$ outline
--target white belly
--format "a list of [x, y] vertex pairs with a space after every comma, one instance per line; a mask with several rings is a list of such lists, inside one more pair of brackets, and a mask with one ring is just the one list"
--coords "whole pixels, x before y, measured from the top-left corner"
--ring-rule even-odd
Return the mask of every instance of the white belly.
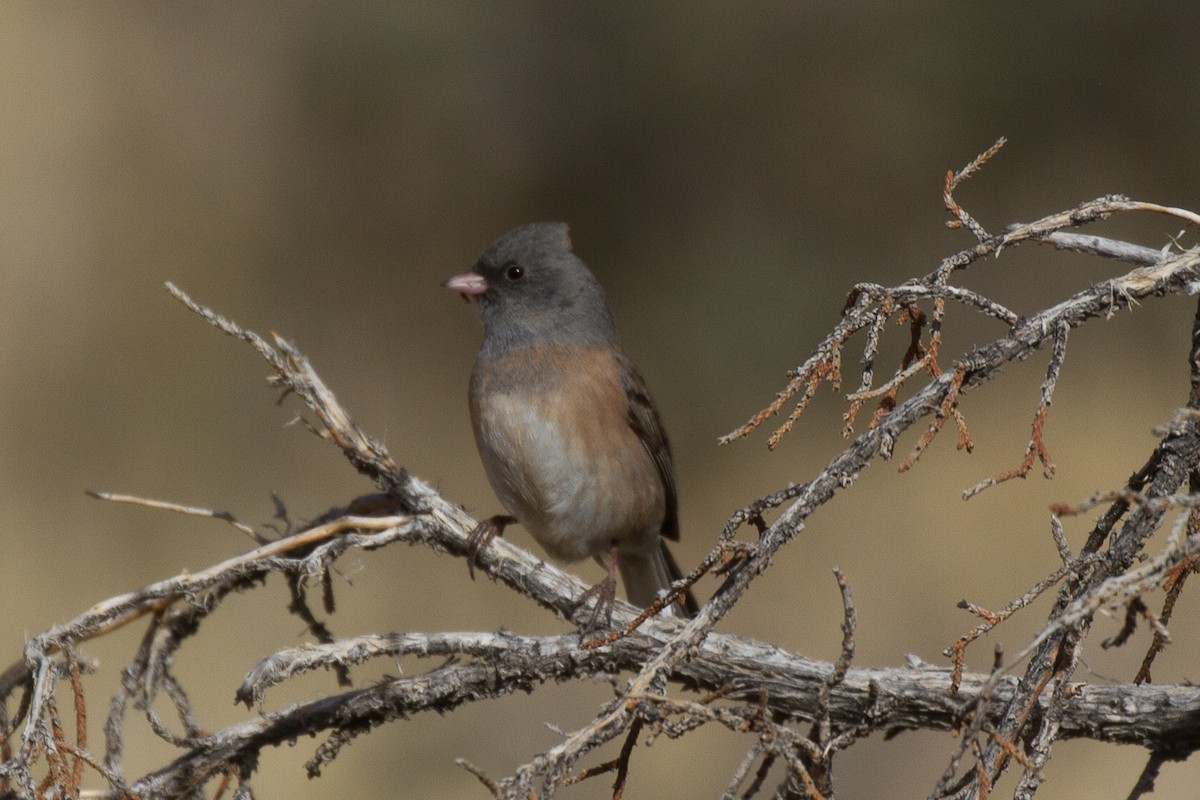
[[551, 394], [494, 394], [480, 407], [476, 427], [477, 444], [492, 487], [503, 504], [526, 527], [551, 556], [568, 562], [606, 554], [614, 540], [623, 552], [654, 552], [665, 512], [665, 493], [652, 461], [624, 420], [589, 419], [585, 425], [560, 423], [558, 398]]

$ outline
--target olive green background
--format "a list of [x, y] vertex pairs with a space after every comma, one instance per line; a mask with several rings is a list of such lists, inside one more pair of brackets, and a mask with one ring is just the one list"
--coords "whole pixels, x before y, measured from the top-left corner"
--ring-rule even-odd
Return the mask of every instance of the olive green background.
[[[475, 457], [463, 394], [480, 331], [472, 310], [439, 286], [501, 233], [527, 220], [570, 221], [577, 251], [607, 287], [624, 341], [654, 391], [675, 445], [682, 501], [681, 563], [696, 563], [735, 507], [817, 471], [840, 447], [842, 399], [825, 389], [778, 451], [767, 453], [764, 435], [721, 449], [714, 442], [770, 400], [833, 322], [853, 282], [900, 283], [972, 241], [942, 225], [941, 179], [1004, 134], [1010, 143], [957, 197], [991, 231], [1112, 192], [1200, 210], [1199, 6], [1188, 1], [1145, 4], [947, 3], [8, 3], [0, 4], [0, 631], [1, 662], [19, 657], [24, 640], [103, 598], [240, 553], [249, 543], [226, 525], [88, 500], [84, 489], [103, 489], [228, 510], [253, 525], [270, 523], [274, 490], [299, 522], [370, 488], [332, 448], [289, 422], [295, 404], [277, 408], [259, 357], [190, 315], [161, 289], [167, 279], [249, 328], [293, 338], [353, 415], [405, 465], [481, 516], [499, 511]], [[996, 609], [1057, 566], [1046, 507], [1119, 485], [1153, 449], [1152, 428], [1186, 400], [1191, 300], [1172, 296], [1075, 330], [1046, 432], [1059, 474], [1011, 483], [964, 504], [960, 489], [1021, 461], [1046, 359], [1041, 353], [963, 399], [977, 452], [960, 454], [943, 435], [909, 474], [879, 462], [816, 516], [720, 628], [825, 659], [838, 653], [840, 608], [831, 568], [840, 563], [858, 600], [858, 666], [902, 665], [907, 653], [942, 664], [941, 650], [974, 623], [955, 603], [963, 597]], [[593, 714], [612, 689], [599, 683], [565, 686], [389, 725], [355, 741], [316, 783], [302, 775], [317, 740], [263, 753], [256, 797], [487, 797], [452, 758], [462, 755], [499, 777]], [[469, 581], [462, 561], [400, 546], [340, 563], [334, 631], [563, 630], [563, 625], [489, 580]], [[259, 656], [308, 640], [277, 582], [228, 602], [175, 663], [210, 729], [241, 718], [232, 693]], [[635, 753], [627, 797], [716, 797], [752, 740], [709, 728]], [[1117, 264], [1026, 246], [974, 265], [961, 280], [1021, 313], [1033, 312], [1121, 269]], [[844, 797], [925, 797], [957, 743], [948, 733], [912, 733], [858, 745], [837, 760], [837, 783]], [[1056, 747], [1040, 798], [1126, 797], [1145, 759], [1142, 750], [1065, 742]], [[89, 682], [92, 747], [98, 749], [107, 696], [141, 632], [131, 629], [85, 648], [103, 667]], [[1155, 680], [1197, 680], [1196, 596], [1183, 596]], [[1128, 680], [1148, 643], [1143, 630], [1124, 651], [1090, 651], [1080, 681]], [[1092, 230], [1162, 248], [1183, 227], [1178, 220], [1145, 215], [1114, 220]], [[996, 642], [1015, 653], [1046, 615], [1045, 599], [971, 650], [970, 667], [986, 669]], [[946, 320], [945, 360], [1002, 330], [955, 307]], [[1165, 766], [1154, 798], [1193, 798], [1200, 771], [1195, 761]], [[170, 759], [169, 749], [139, 733], [126, 761], [132, 776]], [[334, 689], [323, 673], [272, 691], [268, 707]], [[357, 671], [359, 683], [433, 665], [406, 661]], [[562, 796], [605, 798], [612, 780], [603, 776]], [[900, 357], [902, 332], [892, 331], [876, 376]], [[1077, 548], [1092, 516], [1066, 523]], [[1094, 638], [1112, 635], [1120, 619], [1100, 618]], [[854, 346], [846, 354], [847, 384], [856, 384]]]

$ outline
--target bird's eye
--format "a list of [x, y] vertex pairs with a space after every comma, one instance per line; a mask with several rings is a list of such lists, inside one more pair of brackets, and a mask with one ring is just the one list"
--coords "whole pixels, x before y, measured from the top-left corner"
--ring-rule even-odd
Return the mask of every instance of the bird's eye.
[[513, 282], [520, 280], [525, 276], [525, 269], [521, 266], [515, 263], [511, 263], [505, 267], [504, 273], [505, 277], [508, 281]]

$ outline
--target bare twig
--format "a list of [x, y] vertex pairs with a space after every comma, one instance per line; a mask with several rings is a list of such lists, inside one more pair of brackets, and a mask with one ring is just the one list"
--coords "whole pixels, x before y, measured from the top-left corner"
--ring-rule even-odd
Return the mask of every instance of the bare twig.
[[[324, 737], [306, 765], [315, 776], [352, 740], [387, 722], [534, 689], [545, 682], [609, 676], [617, 696], [586, 722], [502, 778], [493, 779], [460, 761], [497, 798], [551, 797], [559, 787], [589, 776], [615, 772], [614, 798], [633, 793], [629, 768], [641, 738], [681, 737], [711, 723], [753, 739], [725, 792], [757, 795], [775, 772], [777, 797], [832, 796], [832, 755], [874, 730], [948, 730], [960, 737], [934, 796], [986, 796], [1009, 763], [1022, 768], [1017, 796], [1033, 796], [1054, 742], [1071, 737], [1141, 745], [1155, 754], [1137, 787], [1151, 783], [1162, 762], [1200, 749], [1200, 689], [1191, 686], [1089, 685], [1071, 682], [1093, 619], [1101, 612], [1147, 620], [1156, 636], [1138, 677], [1145, 680], [1184, 581], [1200, 560], [1200, 537], [1192, 511], [1200, 506], [1200, 308], [1194, 329], [1189, 403], [1172, 421], [1147, 464], [1121, 489], [1092, 498], [1110, 505], [1074, 555], [1057, 515], [1050, 524], [1060, 566], [996, 613], [963, 601], [983, 622], [950, 647], [951, 668], [866, 669], [853, 666], [856, 613], [843, 576], [842, 653], [832, 665], [714, 630], [786, 544], [801, 534], [811, 513], [850, 485], [877, 458], [888, 459], [909, 428], [925, 427], [900, 468], [908, 470], [952, 418], [961, 448], [972, 449], [962, 410], [965, 396], [1011, 364], [1048, 345], [1052, 351], [1022, 466], [985, 484], [1026, 475], [1038, 460], [1051, 472], [1043, 428], [1066, 352], [1067, 331], [1157, 295], [1191, 292], [1200, 280], [1200, 249], [1156, 250], [1077, 233], [1076, 228], [1120, 212], [1149, 211], [1195, 222], [1193, 213], [1112, 195], [992, 235], [957, 202], [953, 192], [996, 153], [1002, 140], [963, 169], [946, 175], [943, 198], [953, 226], [968, 228], [976, 242], [914, 281], [890, 288], [866, 283], [853, 287], [836, 324], [771, 403], [723, 441], [747, 435], [790, 403], [793, 410], [768, 440], [771, 447], [794, 426], [823, 383], [839, 389], [846, 342], [863, 331], [862, 374], [846, 414], [846, 435], [866, 402], [878, 403], [867, 428], [816, 475], [766, 495], [732, 514], [710, 552], [673, 590], [682, 591], [711, 573], [723, 583], [696, 617], [685, 622], [617, 603], [614, 632], [584, 644], [577, 633], [540, 636], [469, 632], [372, 634], [339, 641], [306, 603], [310, 585], [319, 584], [326, 614], [334, 613], [330, 571], [344, 554], [408, 542], [463, 557], [475, 520], [399, 465], [381, 444], [360, 429], [295, 345], [280, 337], [262, 338], [169, 287], [174, 297], [222, 331], [249, 344], [271, 365], [273, 385], [305, 404], [308, 428], [335, 445], [382, 492], [336, 506], [299, 531], [283, 514], [284, 537], [270, 542], [226, 513], [99, 492], [102, 498], [219, 519], [258, 539], [256, 549], [193, 574], [182, 574], [105, 601], [28, 641], [22, 660], [0, 675], [0, 789], [25, 797], [78, 793], [89, 775], [108, 785], [97, 797], [191, 797], [211, 782], [246, 798], [260, 750], [307, 735]], [[209, 731], [173, 669], [174, 660], [231, 593], [253, 590], [275, 572], [289, 580], [293, 612], [303, 617], [317, 643], [269, 655], [248, 674], [236, 696], [255, 712], [227, 727]], [[981, 261], [1025, 242], [1044, 243], [1138, 266], [1025, 316], [949, 279]], [[109, 706], [103, 762], [88, 754], [84, 734], [88, 686], [77, 645], [142, 619], [146, 630]], [[560, 617], [581, 623], [583, 583], [500, 538], [478, 555], [477, 567]], [[438, 659], [426, 671], [270, 710], [263, 701], [270, 688], [311, 670], [335, 669], [347, 681], [355, 664], [380, 658]], [[965, 648], [1054, 587], [1059, 593], [1043, 628], [1006, 659], [997, 648], [988, 675], [965, 672]], [[128, 776], [123, 758], [131, 712], [176, 752], [173, 762], [140, 777]], [[942, 354], [947, 303], [1000, 323], [995, 339], [964, 353]], [[907, 326], [907, 349], [889, 378], [875, 386], [875, 363], [890, 320]], [[1156, 553], [1146, 553], [1146, 543], [1171, 509], [1185, 509]], [[57, 704], [69, 685], [76, 714], [76, 740], [70, 741]], [[619, 741], [618, 757], [580, 771], [584, 757]], [[1152, 613], [1145, 596], [1163, 586], [1168, 594], [1161, 614]], [[160, 718], [151, 704], [165, 695], [180, 722]], [[699, 702], [669, 695], [672, 685], [702, 691]], [[737, 539], [748, 522], [751, 542]], [[783, 507], [768, 525], [765, 512]]]
[[240, 522], [229, 512], [223, 511], [218, 511], [128, 495], [100, 491], [86, 490], [85, 494], [96, 499], [129, 504], [157, 510], [165, 510], [186, 515], [212, 518], [224, 521], [247, 536], [258, 544], [265, 544], [267, 539], [251, 527]]
[[985, 489], [1015, 478], [1025, 478], [1032, 468], [1035, 458], [1041, 461], [1044, 477], [1051, 478], [1056, 470], [1044, 441], [1044, 426], [1065, 354], [1069, 327], [1064, 323], [1059, 326], [1055, 336], [1051, 357], [1041, 391], [1041, 400], [1034, 417], [1030, 439], [1024, 459], [1019, 467], [1000, 473], [994, 477], [981, 482], [963, 492], [963, 499], [969, 499]]
[[487, 775], [483, 770], [464, 758], [457, 758], [455, 763], [473, 775], [479, 780], [481, 784], [491, 792], [493, 796], [498, 796], [499, 789], [494, 780]]
[[991, 237], [983, 229], [953, 198], [953, 192], [961, 182], [977, 173], [1006, 143], [1006, 139], [1002, 136], [994, 144], [958, 172], [950, 171], [946, 175], [942, 200], [953, 219], [945, 224], [949, 227], [967, 227], [980, 242], [987, 242]]
[[[1200, 538], [1183, 535], [1192, 515], [1179, 515], [1162, 552], [1134, 567], [1150, 535], [1161, 525], [1167, 507], [1162, 504], [1193, 471], [1200, 455], [1200, 427], [1193, 419], [1165, 436], [1146, 465], [1129, 480], [1125, 492], [1144, 493], [1149, 502], [1134, 505], [1124, 498], [1117, 499], [1097, 524], [1084, 547], [1081, 558], [1097, 552], [1111, 535], [1104, 558], [1098, 559], [1088, 573], [1063, 585], [1046, 625], [1016, 658], [1030, 657], [1020, 689], [1013, 697], [997, 730], [1002, 738], [1013, 742], [1019, 734], [1031, 741], [1032, 763], [1038, 769], [1049, 756], [1050, 744], [1058, 734], [1062, 707], [1068, 701], [1061, 688], [1073, 670], [1095, 613], [1102, 607], [1124, 608], [1158, 585], [1172, 571], [1195, 559], [1200, 547]], [[1009, 756], [994, 743], [989, 743], [980, 755], [976, 777], [954, 790], [955, 797], [969, 797], [994, 781], [1008, 764]], [[1188, 358], [1192, 381], [1188, 408], [1200, 408], [1200, 308], [1198, 304], [1192, 332], [1192, 348]], [[1031, 704], [1051, 679], [1059, 681], [1050, 710], [1039, 719], [1031, 736], [1025, 731]], [[1032, 796], [1040, 779], [1027, 768], [1019, 784], [1019, 795]], [[1116, 522], [1129, 511], [1124, 525], [1114, 533]]]
[[1136, 800], [1153, 791], [1158, 777], [1164, 764], [1168, 759], [1163, 752], [1152, 751], [1145, 765], [1129, 795], [1127, 800]]
[[[1190, 221], [1189, 212], [1112, 195], [1085, 203], [1071, 211], [1050, 215], [1032, 223], [1011, 226], [1003, 235], [987, 238], [974, 247], [947, 258], [937, 270], [906, 285], [889, 289], [862, 283], [852, 292], [839, 322], [810, 359], [792, 373], [793, 378], [773, 403], [736, 430], [721, 438], [722, 444], [745, 437], [776, 412], [797, 392], [830, 368], [832, 354], [840, 349], [853, 334], [867, 327], [877, 318], [876, 304], [888, 298], [898, 304], [917, 295], [966, 299], [965, 295], [948, 292], [945, 282], [953, 272], [963, 269], [980, 258], [1028, 241], [1044, 241], [1061, 244], [1069, 242], [1075, 249], [1091, 248], [1099, 254], [1119, 253], [1127, 260], [1144, 266], [1121, 277], [1096, 284], [1091, 291], [1118, 294], [1107, 305], [1106, 313], [1154, 293], [1185, 290], [1198, 279], [1195, 273], [1198, 256], [1196, 249], [1175, 254], [1133, 247], [1121, 250], [1121, 243], [1096, 237], [1074, 239], [1050, 238], [1065, 228], [1086, 224], [1119, 212], [1146, 211], [1171, 214]], [[1072, 327], [1093, 315], [1076, 320], [1072, 314], [1051, 314], [1039, 320], [1048, 326], [1038, 338], [1038, 347], [1053, 336], [1061, 321]], [[996, 306], [989, 314], [1008, 322], [1017, 318], [1002, 307]], [[1168, 289], [1161, 281], [1173, 272], [1181, 279], [1175, 289]], [[775, 442], [787, 430], [780, 428], [770, 441]], [[1158, 259], [1147, 263], [1150, 252], [1157, 253]], [[1077, 294], [1072, 303], [1086, 299]], [[979, 306], [981, 301], [972, 299], [971, 304]]]

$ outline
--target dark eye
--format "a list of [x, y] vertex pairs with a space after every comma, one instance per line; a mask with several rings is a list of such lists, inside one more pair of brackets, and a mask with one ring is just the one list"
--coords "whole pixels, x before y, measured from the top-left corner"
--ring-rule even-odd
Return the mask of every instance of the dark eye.
[[504, 276], [508, 281], [513, 282], [521, 280], [525, 275], [525, 269], [517, 263], [509, 263], [504, 270]]

